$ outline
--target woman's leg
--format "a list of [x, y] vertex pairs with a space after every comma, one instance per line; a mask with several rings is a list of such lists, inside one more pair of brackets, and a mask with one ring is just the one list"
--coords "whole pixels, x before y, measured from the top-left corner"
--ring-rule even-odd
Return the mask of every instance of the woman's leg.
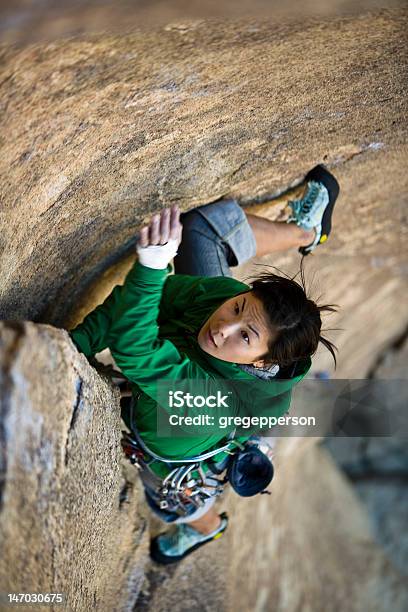
[[221, 522], [221, 518], [217, 511], [212, 507], [208, 512], [201, 517], [196, 520], [192, 520], [188, 521], [188, 524], [195, 529], [200, 533], [206, 535], [215, 531], [219, 527]]
[[196, 208], [181, 215], [180, 219], [183, 225], [182, 241], [178, 249], [178, 254], [174, 259], [175, 273], [205, 276], [232, 276], [230, 267], [238, 265], [254, 256], [256, 252], [256, 244], [255, 237], [244, 212], [235, 200], [223, 200]]
[[294, 223], [277, 222], [251, 214], [245, 213], [250, 226], [254, 234], [256, 242], [256, 256], [259, 257], [273, 252], [280, 251], [295, 247], [306, 246], [313, 242], [315, 235], [314, 229], [308, 231], [303, 229]]
[[223, 200], [196, 208], [181, 215], [180, 219], [183, 225], [183, 238], [174, 261], [175, 273], [205, 276], [231, 276], [230, 268], [244, 263], [253, 257], [287, 249], [308, 245], [313, 241], [315, 232], [302, 229], [294, 223], [276, 222], [245, 212], [236, 201], [232, 200]]

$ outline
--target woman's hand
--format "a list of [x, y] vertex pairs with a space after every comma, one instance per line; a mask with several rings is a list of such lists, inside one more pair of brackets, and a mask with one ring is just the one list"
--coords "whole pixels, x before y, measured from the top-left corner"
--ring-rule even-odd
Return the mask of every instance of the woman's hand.
[[164, 269], [177, 253], [177, 250], [182, 238], [182, 225], [180, 221], [180, 211], [178, 205], [174, 205], [170, 208], [163, 209], [160, 214], [155, 214], [151, 219], [149, 225], [142, 227], [138, 240], [136, 248], [139, 258], [139, 262], [143, 265], [155, 269]]
[[180, 211], [178, 205], [173, 205], [172, 207], [163, 209], [160, 214], [156, 213], [150, 220], [150, 224], [143, 227], [140, 232], [139, 245], [144, 248], [153, 245], [163, 245], [170, 240], [178, 240], [179, 245], [181, 241], [182, 225], [179, 220], [180, 216]]

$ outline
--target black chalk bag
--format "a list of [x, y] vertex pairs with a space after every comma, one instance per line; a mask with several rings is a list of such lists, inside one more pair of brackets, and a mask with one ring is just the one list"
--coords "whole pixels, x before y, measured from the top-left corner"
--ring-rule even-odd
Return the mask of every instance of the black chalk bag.
[[253, 496], [259, 493], [263, 493], [272, 480], [274, 473], [273, 465], [269, 458], [256, 445], [247, 445], [245, 449], [234, 454], [229, 462], [227, 469], [227, 478], [235, 492], [239, 495], [245, 497]]

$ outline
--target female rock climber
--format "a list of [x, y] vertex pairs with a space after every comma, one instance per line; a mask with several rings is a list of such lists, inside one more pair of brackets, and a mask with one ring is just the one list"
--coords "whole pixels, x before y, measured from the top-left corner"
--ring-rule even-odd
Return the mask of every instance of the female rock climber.
[[[323, 166], [317, 166], [306, 176], [303, 197], [289, 203], [291, 215], [286, 222], [275, 222], [247, 213], [232, 199], [220, 200], [181, 214], [177, 206], [165, 209], [141, 229], [136, 247], [138, 259], [126, 277], [124, 285], [115, 287], [107, 299], [84, 319], [70, 334], [78, 349], [89, 358], [108, 347], [116, 363], [130, 383], [133, 397], [131, 411], [128, 402], [122, 402], [122, 418], [143, 446], [137, 450], [144, 461], [141, 473], [148, 504], [159, 517], [175, 527], [151, 540], [151, 555], [159, 563], [179, 561], [202, 545], [220, 537], [229, 520], [224, 512], [220, 516], [213, 507], [216, 495], [208, 495], [202, 504], [193, 503], [184, 489], [183, 511], [169, 498], [164, 498], [175, 461], [187, 472], [182, 460], [216, 449], [228, 441], [224, 431], [207, 432], [191, 437], [159, 436], [157, 429], [157, 381], [216, 380], [226, 379], [257, 384], [256, 394], [246, 400], [256, 399], [257, 409], [279, 416], [288, 411], [291, 388], [306, 375], [319, 342], [323, 343], [336, 361], [333, 344], [321, 335], [321, 311], [334, 311], [332, 306], [317, 305], [306, 296], [302, 267], [301, 284], [288, 277], [265, 272], [249, 286], [232, 278], [230, 267], [241, 264], [253, 257], [295, 247], [305, 256], [326, 241], [330, 233], [332, 213], [339, 191], [337, 180]], [[224, 452], [221, 459], [216, 455], [201, 464], [202, 485], [219, 493], [223, 490], [216, 478], [215, 458], [219, 467], [228, 456]], [[285, 384], [284, 392], [277, 387], [276, 380]], [[173, 258], [175, 274], [169, 274]], [[170, 462], [155, 460], [156, 456]]]

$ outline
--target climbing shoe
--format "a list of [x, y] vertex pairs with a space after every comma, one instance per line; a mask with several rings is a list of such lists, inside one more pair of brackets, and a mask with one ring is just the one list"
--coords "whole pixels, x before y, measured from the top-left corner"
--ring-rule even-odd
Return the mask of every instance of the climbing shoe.
[[150, 552], [152, 559], [158, 563], [163, 564], [169, 564], [177, 562], [181, 560], [200, 547], [209, 542], [220, 538], [227, 527], [228, 523], [228, 517], [225, 512], [220, 515], [221, 521], [220, 525], [215, 531], [205, 535], [200, 533], [185, 523], [175, 525], [175, 529], [161, 534], [156, 537], [151, 541]]
[[318, 245], [326, 241], [331, 231], [331, 219], [334, 206], [339, 193], [339, 184], [333, 175], [320, 164], [311, 170], [307, 175], [305, 179], [307, 184], [304, 196], [301, 199], [288, 202], [292, 212], [287, 222], [294, 222], [300, 227], [306, 230], [310, 230], [315, 229], [316, 234], [313, 242], [309, 245], [300, 247], [299, 252], [303, 255], [307, 255], [313, 251]]

